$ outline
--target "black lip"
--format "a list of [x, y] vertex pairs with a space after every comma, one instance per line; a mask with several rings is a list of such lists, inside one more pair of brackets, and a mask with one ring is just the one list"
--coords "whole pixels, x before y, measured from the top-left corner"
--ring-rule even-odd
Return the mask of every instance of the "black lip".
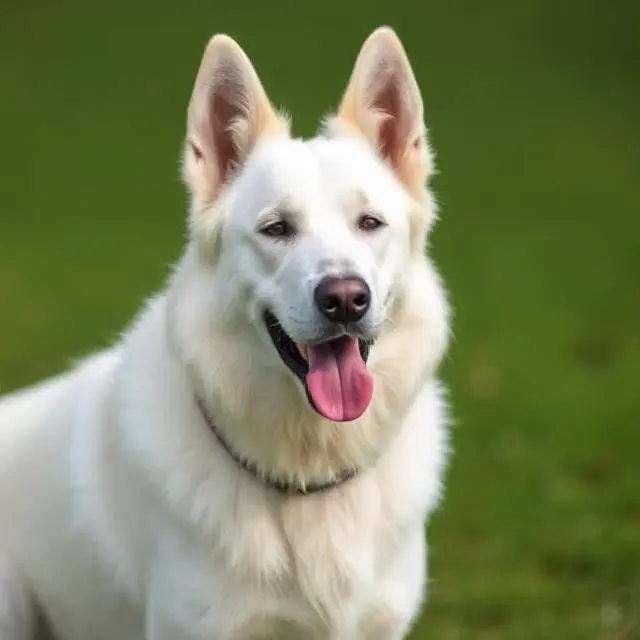
[[[302, 383], [305, 389], [310, 404], [315, 408], [306, 384], [306, 379], [309, 369], [307, 361], [303, 358], [294, 342], [284, 330], [275, 315], [269, 311], [264, 311], [264, 318], [265, 325], [274, 345], [282, 360], [287, 366], [298, 378]], [[358, 344], [361, 355], [365, 363], [367, 362], [372, 342], [358, 339]], [[342, 335], [334, 340], [339, 340], [343, 338]]]

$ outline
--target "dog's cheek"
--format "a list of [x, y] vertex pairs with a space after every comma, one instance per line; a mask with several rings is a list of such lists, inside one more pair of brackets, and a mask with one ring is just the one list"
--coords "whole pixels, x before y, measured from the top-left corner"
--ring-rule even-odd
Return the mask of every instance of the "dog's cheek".
[[427, 246], [427, 238], [430, 225], [430, 216], [427, 210], [413, 211], [410, 217], [410, 249], [412, 255], [424, 254]]
[[396, 230], [386, 236], [377, 251], [375, 272], [371, 275], [376, 279], [376, 287], [381, 307], [388, 306], [392, 298], [396, 296], [402, 282], [404, 281], [408, 263], [410, 259], [409, 236], [407, 229], [401, 234]]
[[223, 221], [222, 216], [210, 211], [199, 211], [193, 210], [189, 220], [189, 232], [191, 240], [201, 261], [210, 266], [216, 266], [221, 257], [222, 249]]

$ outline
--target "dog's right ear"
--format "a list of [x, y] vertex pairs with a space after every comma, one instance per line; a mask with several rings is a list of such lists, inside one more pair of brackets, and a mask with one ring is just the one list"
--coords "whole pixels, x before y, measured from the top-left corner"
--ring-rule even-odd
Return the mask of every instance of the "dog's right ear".
[[271, 105], [254, 68], [246, 54], [232, 38], [219, 33], [210, 40], [203, 55], [188, 109], [187, 133], [182, 165], [183, 177], [191, 192], [197, 210], [199, 205], [211, 203], [240, 166], [244, 163], [258, 140], [263, 135], [288, 133], [288, 124]]

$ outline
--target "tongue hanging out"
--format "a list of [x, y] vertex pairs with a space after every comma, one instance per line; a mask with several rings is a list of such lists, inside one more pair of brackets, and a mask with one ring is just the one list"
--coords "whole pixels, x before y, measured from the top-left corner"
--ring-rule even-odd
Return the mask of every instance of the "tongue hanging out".
[[360, 417], [367, 409], [371, 401], [373, 393], [373, 379], [361, 356], [357, 339], [346, 336], [329, 342], [307, 347], [307, 355], [309, 370], [306, 379], [308, 391], [318, 412], [326, 418], [333, 421], [351, 421]]

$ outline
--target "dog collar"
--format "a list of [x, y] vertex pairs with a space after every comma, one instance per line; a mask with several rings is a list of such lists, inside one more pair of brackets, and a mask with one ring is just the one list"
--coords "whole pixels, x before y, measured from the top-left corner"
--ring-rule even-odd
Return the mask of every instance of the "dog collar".
[[199, 397], [196, 397], [196, 402], [205, 421], [221, 446], [240, 468], [252, 476], [255, 480], [280, 493], [288, 496], [295, 495], [307, 495], [321, 493], [337, 487], [356, 477], [359, 469], [350, 468], [343, 471], [334, 478], [325, 482], [307, 484], [303, 485], [274, 478], [261, 472], [256, 464], [240, 457], [232, 448], [209, 415]]

